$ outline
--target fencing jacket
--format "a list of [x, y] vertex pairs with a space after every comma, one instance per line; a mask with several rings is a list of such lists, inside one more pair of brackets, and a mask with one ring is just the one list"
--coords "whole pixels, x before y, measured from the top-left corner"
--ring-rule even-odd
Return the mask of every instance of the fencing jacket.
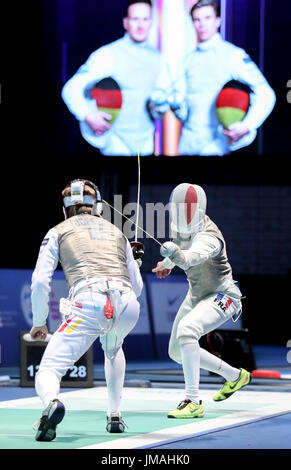
[[33, 318], [33, 326], [44, 326], [49, 310], [48, 305], [51, 281], [53, 273], [57, 266], [59, 260], [60, 260], [69, 288], [85, 278], [100, 278], [107, 276], [120, 280], [126, 285], [132, 287], [137, 297], [141, 294], [143, 283], [138, 267], [133, 257], [131, 248], [127, 239], [119, 229], [105, 219], [86, 214], [82, 214], [67, 219], [49, 231], [42, 242], [36, 266], [32, 276], [31, 295]]
[[[260, 70], [245, 51], [231, 43], [222, 39], [221, 35], [217, 33], [209, 40], [199, 43], [196, 50], [186, 56], [183, 68], [183, 77], [174, 85], [184, 95], [189, 107], [189, 116], [183, 126], [179, 146], [179, 153], [183, 155], [223, 155], [248, 145], [255, 139], [257, 130], [262, 124], [271, 112], [274, 106], [276, 98], [274, 92]], [[230, 80], [237, 80], [250, 86], [253, 91], [250, 96], [250, 108], [242, 121], [250, 132], [233, 144], [229, 146], [228, 141], [218, 120], [216, 112], [216, 99], [223, 86]]]
[[231, 286], [234, 291], [234, 295], [240, 297], [240, 290], [233, 284], [232, 273], [232, 269], [228, 260], [224, 237], [214, 222], [207, 216], [205, 216], [203, 231], [197, 233], [194, 237], [189, 236], [188, 240], [181, 237], [180, 234], [176, 233], [173, 242], [179, 246], [181, 250], [163, 261], [163, 267], [171, 269], [176, 265], [185, 271], [189, 285], [189, 291], [191, 298], [193, 304], [210, 294]]
[[[141, 154], [152, 154], [154, 150], [154, 133], [155, 125], [147, 111], [146, 103], [156, 83], [157, 77], [162, 71], [165, 66], [160, 52], [152, 47], [146, 42], [137, 43], [126, 33], [124, 37], [104, 46], [92, 53], [88, 59], [64, 86], [62, 92], [62, 97], [68, 108], [80, 122], [80, 127], [83, 137], [92, 145], [99, 148], [104, 155], [122, 155], [127, 156], [136, 155], [138, 141]], [[110, 129], [101, 136], [97, 136], [84, 121], [86, 115], [91, 111], [97, 111], [95, 100], [89, 100], [85, 98], [85, 92], [88, 86], [97, 82], [104, 77], [111, 77], [119, 84], [122, 94], [122, 107], [118, 117]]]

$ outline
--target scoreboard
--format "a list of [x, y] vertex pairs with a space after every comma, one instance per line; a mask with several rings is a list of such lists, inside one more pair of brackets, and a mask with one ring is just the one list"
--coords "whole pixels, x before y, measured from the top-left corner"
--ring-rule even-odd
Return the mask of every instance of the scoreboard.
[[[35, 379], [35, 375], [38, 370], [40, 362], [48, 342], [40, 341], [27, 341], [25, 338], [28, 332], [22, 331], [20, 335], [20, 386], [25, 387], [34, 387]], [[68, 370], [61, 380], [61, 387], [74, 387], [78, 388], [85, 387], [83, 388], [93, 387], [93, 346], [91, 346], [87, 352], [71, 367]]]

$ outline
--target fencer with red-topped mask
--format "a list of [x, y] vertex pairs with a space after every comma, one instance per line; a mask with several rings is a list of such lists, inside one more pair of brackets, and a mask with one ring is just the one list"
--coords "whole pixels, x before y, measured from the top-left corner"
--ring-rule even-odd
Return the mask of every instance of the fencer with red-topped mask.
[[36, 377], [35, 385], [36, 391], [43, 404], [44, 410], [39, 421], [35, 426], [37, 441], [52, 441], [56, 436], [56, 428], [65, 415], [65, 406], [58, 398], [61, 380], [69, 368], [83, 356], [98, 337], [104, 351], [105, 361], [104, 365], [108, 396], [107, 422], [106, 427], [108, 432], [124, 432], [125, 426], [120, 410], [126, 363], [122, 347], [124, 339], [134, 327], [139, 317], [140, 306], [137, 299], [142, 291], [143, 283], [139, 269], [143, 252], [142, 247], [132, 247], [127, 239], [119, 229], [102, 217], [102, 201], [98, 186], [87, 180], [74, 180], [68, 184], [62, 192], [65, 220], [48, 231], [41, 245], [37, 262], [32, 278], [31, 295], [33, 318], [33, 326], [30, 332], [32, 338], [44, 340], [47, 335], [46, 321], [49, 311], [48, 303], [52, 276], [60, 260], [69, 289], [69, 297], [60, 300], [60, 311], [63, 315], [64, 320], [57, 331], [53, 334], [45, 350]]
[[202, 336], [214, 330], [231, 318], [235, 320], [240, 316], [242, 310], [240, 290], [233, 278], [231, 265], [228, 260], [225, 241], [221, 232], [214, 222], [206, 215], [207, 200], [203, 188], [195, 184], [182, 183], [172, 191], [169, 204], [171, 224], [172, 240], [163, 244], [161, 248], [161, 254], [164, 258], [152, 271], [160, 278], [168, 276], [176, 265], [185, 272], [189, 285], [188, 293], [178, 311], [173, 324], [169, 344], [169, 356], [176, 362], [182, 364], [185, 382], [185, 399], [179, 404], [177, 408], [168, 414], [168, 418], [200, 418], [204, 416], [204, 408], [199, 392], [200, 368], [216, 373], [225, 378], [225, 383], [219, 392], [214, 395], [213, 400], [218, 401], [226, 399], [233, 393], [249, 383], [252, 375], [243, 369], [237, 369], [200, 347], [199, 341]]

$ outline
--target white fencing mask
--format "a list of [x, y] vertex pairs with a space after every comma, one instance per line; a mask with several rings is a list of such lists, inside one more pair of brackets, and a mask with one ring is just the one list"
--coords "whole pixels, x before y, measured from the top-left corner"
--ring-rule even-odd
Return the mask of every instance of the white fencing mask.
[[193, 234], [202, 230], [203, 228], [207, 202], [206, 195], [203, 189], [198, 185], [186, 183], [183, 183], [175, 187], [170, 196], [169, 211], [173, 229], [177, 232], [183, 234]]

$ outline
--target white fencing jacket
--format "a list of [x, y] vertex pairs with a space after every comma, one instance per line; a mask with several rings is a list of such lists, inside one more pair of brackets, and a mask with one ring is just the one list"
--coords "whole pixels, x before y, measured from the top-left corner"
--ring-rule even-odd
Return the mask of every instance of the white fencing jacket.
[[[274, 106], [276, 98], [274, 92], [259, 69], [244, 50], [222, 39], [221, 34], [217, 33], [207, 41], [198, 43], [197, 49], [186, 56], [181, 77], [175, 84], [175, 88], [182, 92], [189, 106], [189, 116], [183, 126], [179, 146], [179, 153], [187, 155], [223, 155], [248, 145], [255, 139], [257, 130], [262, 124], [271, 112]], [[237, 142], [230, 146], [216, 115], [216, 98], [223, 87], [229, 80], [237, 80], [250, 86], [253, 91], [250, 97], [250, 108], [242, 122], [251, 131]]]
[[[51, 288], [51, 280], [54, 272], [57, 267], [59, 259], [59, 250], [58, 233], [56, 228], [51, 228], [44, 238], [40, 248], [38, 259], [32, 276], [31, 291], [31, 296], [33, 319], [33, 326], [43, 326], [46, 322], [49, 311], [49, 296]], [[126, 262], [130, 279], [131, 285], [137, 297], [139, 297], [142, 291], [143, 283], [141, 275], [137, 264], [133, 257], [131, 246], [127, 240], [126, 251]]]
[[[119, 155], [128, 156], [137, 154], [137, 141], [139, 146], [140, 155], [154, 154], [154, 134], [155, 126], [147, 111], [146, 103], [155, 85], [157, 78], [165, 65], [160, 52], [152, 47], [146, 42], [138, 43], [133, 41], [127, 33], [122, 38], [102, 47], [91, 54], [87, 60], [64, 86], [62, 92], [62, 97], [68, 108], [80, 122], [80, 127], [82, 135], [87, 142], [96, 147], [105, 155]], [[120, 87], [122, 94], [122, 103], [121, 112], [109, 131], [105, 132], [102, 136], [97, 136], [84, 121], [86, 115], [90, 112], [98, 109], [95, 100], [90, 100], [85, 97], [85, 91], [88, 84], [97, 82], [104, 77], [111, 77], [116, 80]]]

